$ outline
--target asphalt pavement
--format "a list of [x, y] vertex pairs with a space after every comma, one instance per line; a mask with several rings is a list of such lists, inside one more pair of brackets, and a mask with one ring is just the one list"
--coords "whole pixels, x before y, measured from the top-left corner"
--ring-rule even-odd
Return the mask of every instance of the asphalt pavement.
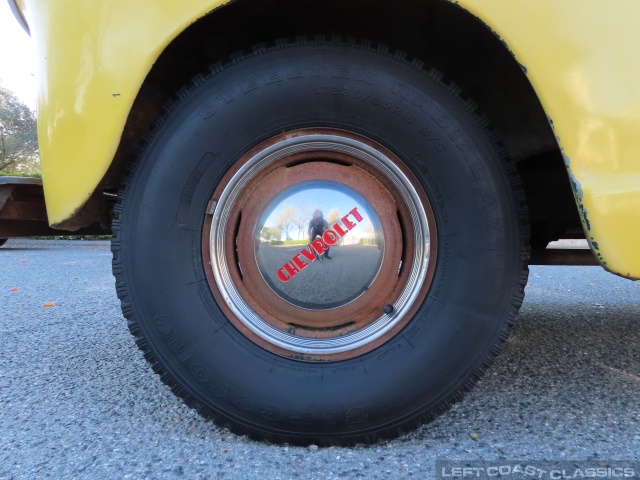
[[108, 242], [33, 241], [12, 239], [0, 251], [0, 479], [224, 478], [229, 479], [434, 478], [435, 459], [500, 461], [515, 460], [571, 460], [599, 462], [640, 459], [640, 283], [617, 278], [598, 267], [532, 267], [524, 304], [515, 331], [493, 367], [466, 398], [438, 420], [396, 440], [369, 446], [338, 448], [275, 446], [249, 440], [212, 425], [180, 402], [151, 371], [128, 333], [115, 292]]

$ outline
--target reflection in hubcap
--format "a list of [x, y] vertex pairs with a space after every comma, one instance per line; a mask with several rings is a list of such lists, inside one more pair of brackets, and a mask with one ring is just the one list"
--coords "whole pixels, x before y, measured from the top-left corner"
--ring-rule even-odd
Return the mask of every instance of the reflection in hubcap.
[[255, 240], [255, 253], [261, 275], [272, 290], [286, 301], [301, 308], [318, 310], [336, 308], [349, 303], [364, 293], [374, 281], [382, 263], [384, 252], [384, 244], [380, 220], [371, 206], [358, 192], [340, 183], [327, 181], [308, 181], [286, 189], [271, 202], [261, 216], [256, 229]]

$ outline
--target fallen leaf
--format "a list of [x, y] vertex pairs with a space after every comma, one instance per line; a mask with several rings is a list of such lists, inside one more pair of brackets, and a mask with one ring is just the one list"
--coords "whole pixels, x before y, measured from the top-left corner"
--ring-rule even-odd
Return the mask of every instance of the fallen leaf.
[[472, 440], [476, 441], [480, 440], [479, 439], [478, 435], [474, 433], [470, 433], [469, 435]]
[[43, 306], [46, 307], [51, 307], [55, 306], [55, 303], [51, 302], [47, 302], [43, 303]]
[[26, 259], [22, 259], [21, 261], [22, 263], [26, 263], [28, 261]]
[[9, 290], [13, 292], [18, 291], [18, 288], [14, 288], [16, 287], [12, 288]]
[[526, 288], [532, 288], [531, 285], [527, 285]]

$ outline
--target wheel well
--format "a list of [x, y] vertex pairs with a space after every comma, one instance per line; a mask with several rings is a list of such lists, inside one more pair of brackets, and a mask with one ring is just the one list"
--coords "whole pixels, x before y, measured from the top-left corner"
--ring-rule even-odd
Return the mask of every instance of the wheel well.
[[526, 76], [526, 67], [518, 64], [506, 45], [481, 21], [454, 3], [443, 0], [400, 0], [393, 2], [378, 0], [326, 0], [321, 3], [304, 0], [273, 0], [269, 2], [250, 0], [235, 0], [197, 21], [176, 38], [163, 52], [148, 75], [132, 108], [114, 161], [99, 187], [99, 192], [117, 190], [122, 172], [135, 156], [145, 132], [180, 88], [213, 63], [226, 60], [235, 53], [280, 38], [320, 34], [367, 39], [400, 50], [433, 66], [462, 88], [464, 93], [475, 101], [500, 133], [511, 155], [517, 162], [525, 190], [531, 219], [533, 247], [544, 246], [549, 241], [565, 236], [566, 232], [581, 231], [580, 222], [558, 145], [545, 113]]

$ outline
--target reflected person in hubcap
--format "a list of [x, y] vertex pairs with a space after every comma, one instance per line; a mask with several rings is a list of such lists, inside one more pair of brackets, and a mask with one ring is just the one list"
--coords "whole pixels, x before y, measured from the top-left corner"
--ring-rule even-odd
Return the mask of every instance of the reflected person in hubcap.
[[[321, 238], [324, 232], [329, 229], [328, 222], [324, 219], [323, 214], [320, 210], [316, 209], [313, 214], [312, 218], [309, 223], [308, 231], [309, 243], [313, 242], [317, 237]], [[329, 254], [330, 247], [327, 245], [326, 249], [323, 254], [324, 258], [331, 260], [331, 256]]]

